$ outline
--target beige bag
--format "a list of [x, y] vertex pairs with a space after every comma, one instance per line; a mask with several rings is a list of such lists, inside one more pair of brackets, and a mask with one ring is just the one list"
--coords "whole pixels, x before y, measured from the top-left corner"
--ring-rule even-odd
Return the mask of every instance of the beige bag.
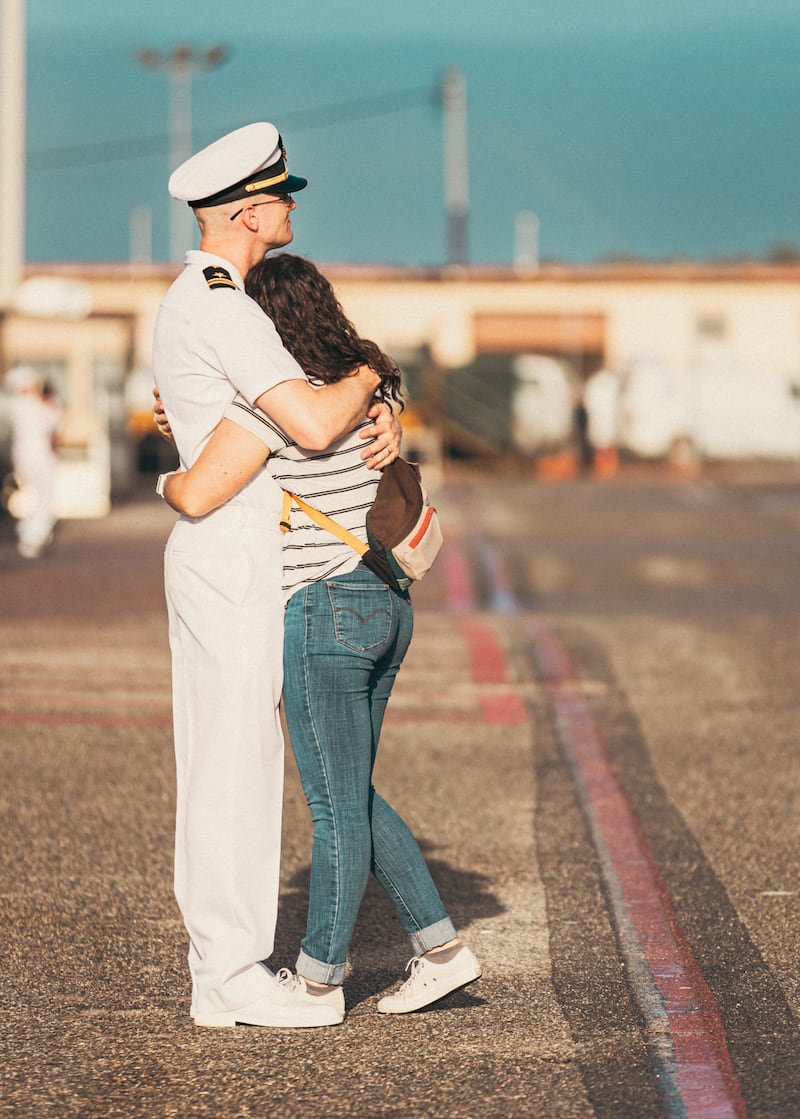
[[443, 537], [438, 515], [422, 485], [418, 464], [398, 458], [383, 470], [374, 501], [367, 515], [366, 522], [369, 543], [365, 543], [341, 525], [295, 495], [285, 491], [281, 529], [289, 532], [289, 519], [292, 501], [298, 505], [310, 518], [354, 549], [361, 557], [363, 563], [395, 590], [405, 590], [411, 582], [422, 578], [433, 564], [443, 543]]

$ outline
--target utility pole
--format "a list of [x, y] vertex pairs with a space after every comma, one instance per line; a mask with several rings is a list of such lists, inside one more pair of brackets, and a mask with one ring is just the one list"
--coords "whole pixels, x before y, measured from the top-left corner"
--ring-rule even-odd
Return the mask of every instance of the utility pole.
[[531, 211], [521, 211], [516, 215], [515, 224], [514, 264], [517, 269], [524, 270], [536, 270], [539, 266], [539, 221], [537, 215]]
[[152, 209], [148, 206], [137, 206], [131, 211], [129, 223], [129, 264], [152, 264]]
[[464, 74], [455, 69], [448, 69], [442, 74], [441, 91], [441, 101], [443, 117], [444, 191], [447, 228], [447, 259], [449, 264], [465, 264], [468, 258], [468, 216], [469, 208], [466, 81]]
[[[140, 48], [136, 54], [136, 60], [145, 68], [167, 73], [169, 92], [168, 127], [169, 137], [169, 167], [170, 172], [192, 155], [192, 111], [191, 88], [194, 74], [210, 71], [225, 62], [229, 56], [228, 48], [219, 45], [198, 52], [188, 45], [180, 45], [165, 53], [152, 48]], [[195, 226], [191, 210], [185, 203], [172, 199], [170, 213], [170, 261], [182, 262], [185, 250], [192, 246]]]
[[[0, 0], [0, 232], [0, 323], [11, 306], [22, 275], [25, 257], [25, 127], [26, 21], [25, 0]], [[2, 352], [0, 348], [0, 366], [2, 362]]]

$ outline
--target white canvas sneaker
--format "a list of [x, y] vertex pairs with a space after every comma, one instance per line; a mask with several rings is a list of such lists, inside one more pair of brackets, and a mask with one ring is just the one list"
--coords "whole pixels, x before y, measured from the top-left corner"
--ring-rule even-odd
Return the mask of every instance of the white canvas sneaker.
[[342, 985], [336, 986], [324, 994], [314, 994], [310, 993], [305, 979], [301, 976], [293, 973], [288, 969], [281, 969], [277, 975], [278, 982], [297, 1004], [313, 1009], [320, 1004], [334, 1013], [337, 1019], [332, 1024], [337, 1024], [343, 1021], [345, 1016], [345, 1003]]
[[431, 956], [415, 957], [410, 960], [406, 969], [410, 971], [409, 977], [396, 993], [383, 997], [378, 1003], [377, 1010], [382, 1013], [407, 1013], [423, 1008], [479, 978], [482, 973], [480, 965], [472, 952], [465, 944], [448, 962], [436, 963]]
[[195, 1025], [212, 1028], [231, 1027], [239, 1025], [286, 1028], [309, 1028], [335, 1025], [343, 1022], [345, 1011], [343, 991], [341, 987], [319, 996], [309, 994], [303, 978], [293, 974], [287, 969], [282, 969], [277, 975], [267, 994], [247, 1006], [234, 1010], [194, 1014]]

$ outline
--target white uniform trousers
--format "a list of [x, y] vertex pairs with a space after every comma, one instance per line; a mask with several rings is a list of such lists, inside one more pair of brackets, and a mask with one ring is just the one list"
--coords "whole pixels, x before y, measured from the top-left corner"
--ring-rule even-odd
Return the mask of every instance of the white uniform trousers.
[[274, 979], [258, 962], [272, 953], [278, 901], [283, 777], [283, 739], [278, 711], [282, 684], [283, 604], [281, 594], [281, 540], [277, 522], [267, 512], [228, 506], [199, 521], [178, 520], [166, 546], [165, 575], [173, 672], [174, 731], [177, 777], [175, 892], [190, 939], [189, 962], [193, 987], [193, 1014], [236, 1009], [262, 996]]
[[48, 453], [35, 460], [31, 456], [15, 467], [15, 473], [21, 486], [32, 491], [34, 496], [31, 511], [17, 520], [16, 531], [20, 550], [28, 554], [37, 553], [49, 543], [56, 522], [55, 509], [55, 468], [56, 460], [53, 454]]

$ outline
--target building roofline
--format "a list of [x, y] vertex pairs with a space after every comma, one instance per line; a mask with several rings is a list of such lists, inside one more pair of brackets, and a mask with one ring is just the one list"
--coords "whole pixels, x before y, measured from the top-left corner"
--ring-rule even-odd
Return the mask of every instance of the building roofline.
[[[739, 283], [800, 283], [800, 262], [735, 261], [703, 262], [681, 260], [664, 262], [626, 261], [583, 264], [544, 262], [537, 268], [487, 264], [431, 266], [364, 263], [320, 262], [321, 269], [335, 281], [378, 281], [447, 283], [572, 283]], [[25, 278], [44, 275], [64, 276], [95, 281], [122, 279], [171, 283], [181, 269], [175, 263], [157, 262], [151, 264], [102, 262], [66, 262], [32, 262], [24, 265]]]

